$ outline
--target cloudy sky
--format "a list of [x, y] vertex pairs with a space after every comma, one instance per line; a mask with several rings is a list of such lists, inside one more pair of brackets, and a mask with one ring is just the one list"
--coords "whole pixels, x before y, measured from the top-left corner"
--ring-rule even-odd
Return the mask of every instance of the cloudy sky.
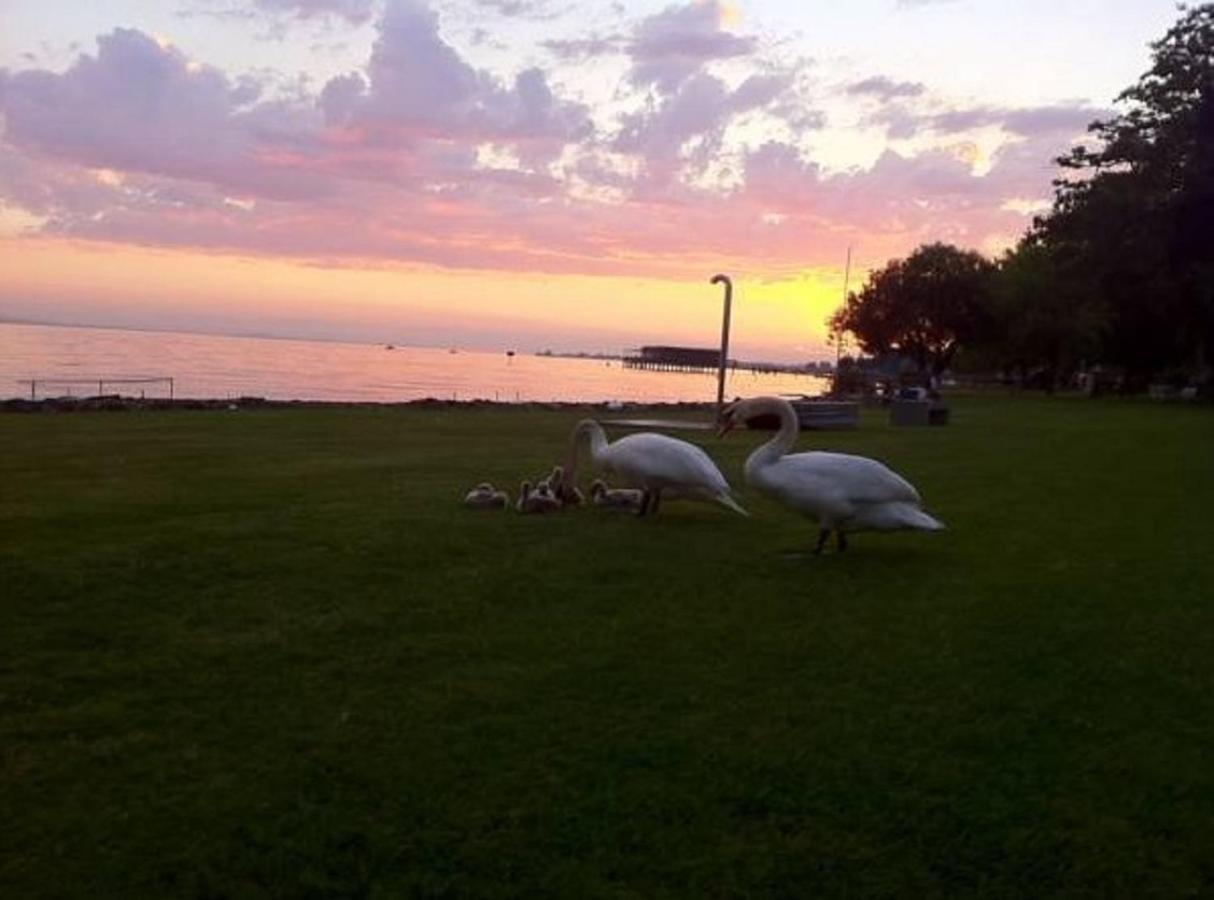
[[1148, 64], [1148, 46], [1177, 17], [1172, 0], [690, 0], [686, 2], [530, 0], [0, 0], [0, 318], [463, 346], [616, 350], [648, 341], [714, 342], [720, 294], [706, 282], [720, 270], [738, 282], [735, 340], [741, 354], [791, 359], [825, 355], [823, 320], [839, 299], [849, 246], [859, 274], [926, 241], [945, 240], [994, 254], [1010, 245], [1051, 195], [1052, 163]]

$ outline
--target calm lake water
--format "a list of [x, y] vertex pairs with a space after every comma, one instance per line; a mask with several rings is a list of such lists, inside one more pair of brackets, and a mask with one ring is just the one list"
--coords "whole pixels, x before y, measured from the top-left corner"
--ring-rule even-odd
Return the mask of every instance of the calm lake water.
[[[624, 369], [617, 361], [554, 358], [531, 355], [400, 347], [389, 351], [382, 345], [11, 324], [0, 324], [0, 397], [30, 397], [29, 379], [72, 379], [76, 384], [38, 385], [37, 396], [96, 395], [98, 379], [173, 377], [176, 398], [215, 399], [256, 396], [270, 399], [391, 402], [432, 397], [442, 399], [520, 401], [712, 401], [717, 387], [714, 374], [662, 373]], [[736, 373], [729, 375], [727, 396], [769, 393], [819, 393], [828, 387], [824, 379], [801, 375]], [[168, 397], [167, 384], [111, 385], [104, 392]]]

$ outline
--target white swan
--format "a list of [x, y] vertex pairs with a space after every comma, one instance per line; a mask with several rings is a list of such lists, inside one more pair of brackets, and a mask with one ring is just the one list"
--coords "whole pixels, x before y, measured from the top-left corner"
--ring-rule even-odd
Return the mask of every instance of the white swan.
[[596, 506], [610, 509], [639, 511], [643, 501], [643, 491], [636, 489], [610, 489], [602, 479], [596, 479], [591, 483], [590, 494], [592, 503]]
[[525, 512], [526, 502], [532, 491], [532, 483], [528, 480], [521, 481], [518, 498], [515, 505], [516, 511], [520, 513]]
[[557, 499], [565, 506], [579, 506], [583, 504], [585, 499], [581, 491], [575, 484], [571, 485], [566, 484], [563, 467], [558, 464], [554, 468], [546, 480]]
[[887, 531], [909, 529], [936, 531], [945, 527], [922, 510], [919, 492], [908, 482], [881, 463], [865, 457], [827, 452], [808, 452], [789, 455], [801, 429], [795, 411], [787, 401], [773, 396], [734, 402], [723, 411], [720, 431], [722, 435], [757, 415], [774, 414], [781, 420], [778, 434], [750, 454], [745, 466], [746, 483], [817, 520], [821, 529], [814, 553], [821, 553], [832, 530], [836, 533], [839, 551], [847, 549], [845, 533], [864, 530]]
[[497, 490], [489, 483], [481, 483], [465, 496], [464, 505], [474, 509], [503, 509], [509, 507], [509, 496], [506, 492]]
[[520, 495], [516, 507], [518, 512], [528, 514], [542, 514], [560, 511], [561, 503], [551, 492], [546, 483], [541, 483], [533, 489], [529, 481], [523, 481], [520, 487]]
[[568, 461], [565, 467], [563, 484], [566, 490], [575, 486], [581, 444], [588, 441], [592, 460], [599, 468], [644, 491], [639, 516], [658, 512], [663, 490], [671, 497], [715, 502], [743, 515], [748, 514], [731, 496], [730, 487], [718, 468], [702, 449], [690, 443], [656, 433], [646, 432], [631, 434], [609, 444], [599, 422], [587, 419], [578, 423], [571, 436]]

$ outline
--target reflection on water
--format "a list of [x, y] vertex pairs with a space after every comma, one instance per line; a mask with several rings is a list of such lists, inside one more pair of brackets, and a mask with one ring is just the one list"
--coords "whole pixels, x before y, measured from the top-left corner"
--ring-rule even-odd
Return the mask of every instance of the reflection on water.
[[[715, 374], [656, 373], [626, 369], [615, 361], [553, 358], [530, 355], [397, 347], [391, 351], [380, 345], [7, 324], [0, 324], [0, 397], [29, 396], [29, 386], [17, 382], [34, 378], [82, 379], [69, 390], [76, 395], [94, 394], [98, 378], [173, 377], [177, 398], [222, 398], [254, 396], [276, 399], [389, 402], [424, 398], [514, 401], [709, 401], [716, 398]], [[826, 388], [824, 379], [800, 375], [731, 373], [726, 388], [727, 397], [769, 393], [818, 393]], [[167, 396], [167, 386], [146, 385], [146, 396]], [[70, 388], [39, 389], [39, 396], [66, 394]], [[138, 393], [139, 385], [124, 391]]]

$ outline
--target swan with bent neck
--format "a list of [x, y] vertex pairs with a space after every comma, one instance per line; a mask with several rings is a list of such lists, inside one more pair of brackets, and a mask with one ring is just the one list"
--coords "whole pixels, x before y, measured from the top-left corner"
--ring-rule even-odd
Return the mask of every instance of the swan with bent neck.
[[576, 486], [577, 470], [583, 445], [588, 446], [590, 457], [598, 468], [643, 491], [638, 516], [657, 514], [664, 491], [670, 499], [690, 499], [716, 503], [743, 515], [748, 514], [732, 497], [728, 483], [716, 465], [699, 446], [654, 432], [635, 433], [609, 443], [601, 425], [592, 418], [578, 422], [571, 435], [568, 458], [564, 470], [563, 489], [570, 490]]
[[737, 401], [723, 411], [719, 433], [723, 435], [756, 416], [775, 414], [781, 423], [775, 436], [751, 453], [744, 466], [747, 484], [818, 521], [820, 531], [814, 553], [820, 554], [834, 531], [840, 552], [847, 548], [846, 533], [865, 530], [888, 531], [908, 529], [930, 531], [942, 530], [945, 526], [922, 510], [920, 494], [910, 483], [877, 460], [847, 454], [819, 451], [790, 454], [800, 432], [799, 420], [792, 405], [780, 397], [763, 397]]

